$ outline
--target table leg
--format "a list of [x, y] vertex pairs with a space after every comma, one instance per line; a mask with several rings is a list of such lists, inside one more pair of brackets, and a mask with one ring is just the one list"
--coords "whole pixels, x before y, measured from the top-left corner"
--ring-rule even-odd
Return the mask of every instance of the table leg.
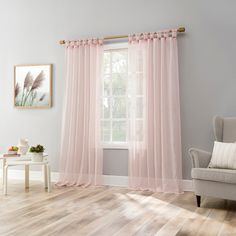
[[47, 166], [45, 165], [42, 166], [42, 170], [44, 177], [44, 182], [45, 188], [48, 188], [48, 172], [47, 174], [48, 170], [47, 172]]
[[8, 173], [8, 165], [5, 165], [4, 168], [4, 195], [7, 195], [7, 187]]
[[3, 182], [2, 182], [4, 186], [4, 182], [5, 173], [4, 174], [5, 170], [6, 160], [5, 158], [3, 159], [2, 160], [2, 177], [3, 179], [2, 180]]
[[46, 165], [47, 171], [47, 178], [48, 188], [48, 192], [51, 192], [51, 175], [50, 168], [49, 164]]
[[25, 188], [29, 188], [29, 165], [25, 165]]

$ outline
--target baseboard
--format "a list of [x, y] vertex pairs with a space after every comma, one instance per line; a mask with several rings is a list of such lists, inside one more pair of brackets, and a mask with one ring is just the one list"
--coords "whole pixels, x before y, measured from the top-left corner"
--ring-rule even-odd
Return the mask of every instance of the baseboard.
[[[104, 185], [113, 186], [128, 187], [128, 177], [126, 176], [120, 176], [104, 175]], [[9, 178], [12, 179], [24, 179], [24, 170], [9, 170]], [[43, 179], [41, 171], [30, 171], [30, 179], [33, 180], [39, 180]], [[183, 190], [186, 191], [193, 191], [192, 181], [190, 180], [183, 180], [182, 185], [183, 183]], [[59, 173], [57, 172], [52, 172], [51, 174], [51, 178], [52, 182], [57, 182], [59, 177]]]
[[[124, 187], [128, 187], [128, 177], [126, 176], [116, 176], [108, 175], [104, 175], [104, 185], [117, 186]], [[193, 189], [192, 180], [182, 180], [183, 190], [186, 191], [193, 191]]]
[[[25, 178], [25, 174], [24, 170], [19, 170], [9, 169], [8, 172], [8, 178], [10, 179], [14, 179], [23, 180]], [[43, 180], [43, 176], [41, 171], [30, 171], [30, 180]], [[59, 178], [59, 173], [57, 172], [51, 172], [51, 181], [56, 183]]]
[[112, 186], [127, 187], [128, 187], [128, 176], [119, 176], [107, 175], [103, 175], [104, 179], [104, 185]]
[[188, 180], [184, 179], [185, 180], [182, 180], [183, 189], [184, 191], [188, 191], [193, 192], [193, 184], [192, 180]]

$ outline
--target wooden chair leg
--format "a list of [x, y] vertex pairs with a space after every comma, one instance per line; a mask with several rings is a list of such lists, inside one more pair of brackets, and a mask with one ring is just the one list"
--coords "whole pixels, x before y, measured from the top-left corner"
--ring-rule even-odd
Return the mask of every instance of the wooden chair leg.
[[197, 195], [196, 194], [197, 206], [200, 207], [201, 203], [201, 196]]

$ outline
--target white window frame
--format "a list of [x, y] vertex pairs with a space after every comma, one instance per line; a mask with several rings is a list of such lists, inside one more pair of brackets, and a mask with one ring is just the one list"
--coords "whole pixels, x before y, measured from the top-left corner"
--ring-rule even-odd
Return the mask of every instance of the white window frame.
[[[128, 143], [127, 141], [125, 142], [113, 142], [109, 143], [103, 142], [102, 141], [103, 149], [128, 149]], [[104, 52], [107, 51], [112, 50], [127, 49], [128, 47], [128, 42], [124, 42], [120, 43], [113, 43], [105, 44], [104, 47]]]

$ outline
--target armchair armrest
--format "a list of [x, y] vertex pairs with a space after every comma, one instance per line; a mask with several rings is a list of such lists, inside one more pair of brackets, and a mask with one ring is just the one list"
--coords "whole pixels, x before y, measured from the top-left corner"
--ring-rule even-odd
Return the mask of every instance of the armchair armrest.
[[206, 151], [194, 148], [190, 148], [188, 152], [191, 159], [193, 169], [194, 168], [206, 168], [208, 166], [211, 159], [212, 154], [210, 152], [206, 152]]

